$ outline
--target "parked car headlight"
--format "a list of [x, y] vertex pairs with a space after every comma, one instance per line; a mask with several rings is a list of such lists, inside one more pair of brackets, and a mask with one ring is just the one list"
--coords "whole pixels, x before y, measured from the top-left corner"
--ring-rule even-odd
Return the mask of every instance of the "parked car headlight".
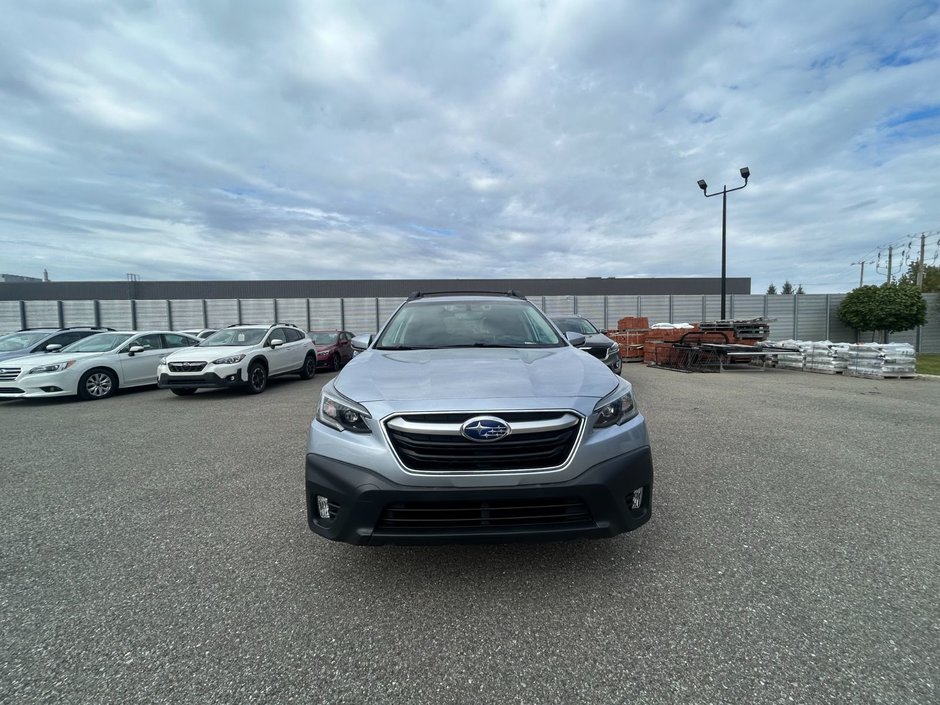
[[216, 365], [223, 364], [236, 364], [244, 360], [245, 356], [244, 354], [234, 355], [220, 358], [211, 362]]
[[323, 350], [325, 351], [321, 351], [317, 352], [317, 357], [320, 358], [324, 358], [328, 357], [330, 353], [329, 352], [328, 350]]
[[163, 357], [161, 357], [158, 364], [161, 365], [167, 365], [167, 357], [165, 356]]
[[75, 360], [69, 360], [67, 361], [39, 366], [31, 369], [27, 374], [48, 373], [52, 373], [62, 371], [71, 367], [75, 362]]
[[619, 344], [615, 343], [609, 347], [605, 359], [615, 356], [619, 356], [620, 348]]
[[603, 428], [622, 424], [637, 416], [638, 412], [632, 390], [625, 390], [619, 389], [614, 394], [610, 395], [597, 404], [594, 409], [595, 417], [593, 428]]
[[317, 420], [339, 431], [349, 431], [357, 433], [372, 433], [366, 424], [364, 419], [371, 418], [371, 414], [365, 408], [331, 389], [322, 391], [316, 415]]

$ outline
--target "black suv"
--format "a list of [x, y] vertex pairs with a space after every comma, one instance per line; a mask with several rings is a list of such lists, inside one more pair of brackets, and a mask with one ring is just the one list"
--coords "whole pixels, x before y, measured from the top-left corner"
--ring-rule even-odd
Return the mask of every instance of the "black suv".
[[110, 328], [80, 326], [82, 327], [52, 328], [27, 328], [0, 336], [0, 361], [36, 353], [56, 351], [86, 337], [99, 333], [114, 330]]
[[563, 333], [574, 332], [582, 334], [585, 338], [585, 343], [579, 347], [585, 351], [603, 361], [614, 373], [620, 375], [622, 368], [622, 362], [619, 344], [607, 336], [586, 318], [576, 315], [558, 316], [550, 318], [553, 322]]

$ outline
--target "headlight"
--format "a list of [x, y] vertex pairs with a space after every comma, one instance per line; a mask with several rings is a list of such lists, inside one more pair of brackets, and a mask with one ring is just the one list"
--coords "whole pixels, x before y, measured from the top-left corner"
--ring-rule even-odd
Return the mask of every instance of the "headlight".
[[71, 367], [75, 362], [75, 360], [68, 360], [68, 361], [31, 368], [27, 374], [46, 373], [52, 373], [62, 371]]
[[166, 365], [167, 363], [167, 357], [161, 357], [159, 361], [159, 365]]
[[317, 420], [339, 431], [349, 431], [359, 433], [372, 433], [364, 420], [372, 415], [363, 407], [333, 390], [328, 391], [324, 390], [321, 394], [316, 416]]
[[595, 418], [593, 428], [604, 428], [616, 425], [620, 425], [635, 417], [638, 413], [632, 391], [619, 389], [613, 394], [602, 400], [594, 408]]
[[317, 357], [320, 358], [324, 358], [329, 356], [329, 351], [319, 351], [321, 352], [317, 352]]
[[236, 364], [240, 362], [245, 358], [245, 354], [239, 354], [237, 355], [229, 356], [217, 359], [211, 362], [214, 364], [219, 365], [232, 364]]
[[615, 343], [608, 348], [605, 359], [614, 356], [619, 356], [620, 348], [619, 344]]

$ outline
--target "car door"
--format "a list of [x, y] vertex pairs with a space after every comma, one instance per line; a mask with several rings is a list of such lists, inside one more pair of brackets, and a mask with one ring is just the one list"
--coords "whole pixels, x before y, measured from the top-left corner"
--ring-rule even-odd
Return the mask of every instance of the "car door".
[[274, 328], [269, 333], [265, 344], [270, 347], [270, 340], [278, 339], [286, 343], [275, 348], [268, 347], [266, 355], [268, 359], [269, 375], [274, 375], [286, 372], [290, 369], [290, 351], [288, 348], [288, 339], [286, 330], [282, 328]]
[[[158, 333], [137, 335], [120, 348], [119, 359], [123, 378], [121, 382], [122, 386], [133, 386], [157, 383], [157, 368], [160, 358], [168, 353], [162, 335]], [[130, 347], [140, 346], [144, 348], [143, 352], [129, 353]]]
[[347, 331], [341, 331], [338, 336], [338, 347], [341, 361], [341, 365], [345, 365], [353, 356], [353, 352], [351, 344], [351, 339], [353, 336]]
[[302, 331], [291, 328], [283, 328], [284, 331], [287, 336], [287, 342], [286, 346], [289, 350], [290, 365], [288, 369], [292, 371], [298, 370], [302, 367], [306, 355], [310, 347], [307, 343], [308, 340]]

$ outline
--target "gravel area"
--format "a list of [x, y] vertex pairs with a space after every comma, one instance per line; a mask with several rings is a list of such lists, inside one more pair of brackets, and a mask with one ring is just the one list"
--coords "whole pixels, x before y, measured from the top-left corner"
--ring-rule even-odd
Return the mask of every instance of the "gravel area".
[[156, 389], [130, 391], [100, 403], [63, 400], [0, 402], [3, 437], [0, 508], [0, 703], [468, 703], [670, 703], [936, 703], [940, 647], [938, 492], [940, 385], [922, 379], [876, 381], [772, 369], [686, 375], [635, 365], [624, 366], [650, 424], [656, 472], [653, 519], [639, 531], [608, 540], [530, 545], [368, 548], [329, 543], [306, 530], [302, 454], [318, 391], [332, 373], [320, 373], [313, 381], [275, 380], [262, 396], [210, 390], [185, 399]]

